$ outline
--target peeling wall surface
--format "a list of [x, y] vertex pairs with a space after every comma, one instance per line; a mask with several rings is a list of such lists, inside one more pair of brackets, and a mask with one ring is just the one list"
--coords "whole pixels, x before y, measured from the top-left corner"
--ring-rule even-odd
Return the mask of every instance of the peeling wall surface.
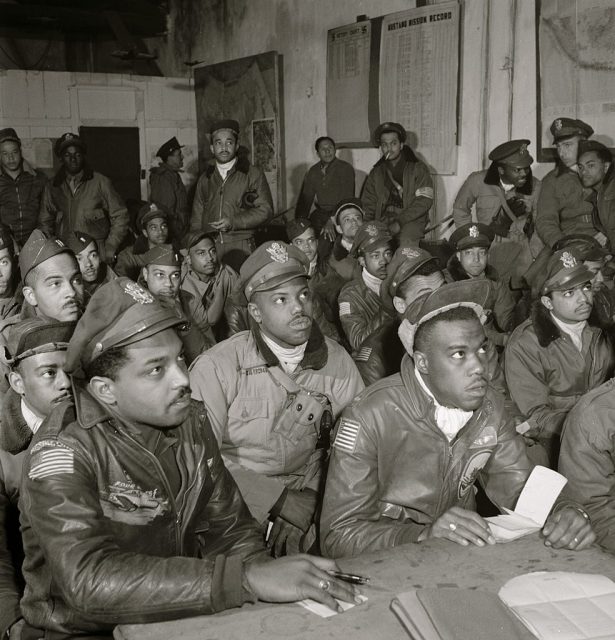
[[[185, 60], [210, 64], [276, 49], [283, 57], [284, 138], [288, 205], [294, 204], [305, 169], [317, 160], [312, 145], [317, 137], [326, 133], [326, 41], [328, 29], [354, 22], [358, 15], [365, 14], [371, 18], [416, 6], [414, 0], [178, 0], [171, 4], [168, 38], [157, 46], [165, 72], [181, 75], [186, 72]], [[536, 158], [536, 80], [535, 3], [527, 0], [466, 0], [462, 5], [460, 100], [460, 133], [456, 176], [436, 176], [437, 198], [437, 220], [449, 214], [457, 191], [469, 173], [488, 166], [487, 151], [507, 139], [528, 138], [532, 142], [530, 149]], [[377, 149], [342, 149], [339, 156], [352, 162], [357, 170], [357, 190], [379, 155]], [[543, 176], [551, 166], [534, 164], [533, 171], [539, 177]]]
[[[21, 139], [25, 156], [33, 165], [50, 172], [52, 141], [68, 131], [77, 132], [80, 125], [138, 127], [140, 131], [140, 161], [142, 169], [148, 169], [158, 164], [155, 154], [159, 146], [174, 135], [186, 146], [183, 151], [185, 157], [183, 178], [188, 186], [197, 179], [197, 137], [194, 93], [192, 83], [188, 78], [160, 78], [113, 74], [22, 71], [0, 71], [0, 127], [14, 127]], [[141, 196], [147, 198], [147, 176], [141, 180]]]

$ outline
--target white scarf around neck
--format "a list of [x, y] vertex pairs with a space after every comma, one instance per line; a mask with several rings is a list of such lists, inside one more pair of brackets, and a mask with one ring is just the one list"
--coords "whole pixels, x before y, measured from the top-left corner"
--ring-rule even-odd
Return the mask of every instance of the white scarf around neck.
[[230, 161], [226, 163], [220, 163], [216, 161], [216, 165], [219, 172], [223, 180], [225, 180], [228, 173], [233, 167], [237, 161], [237, 156]]
[[560, 320], [552, 313], [550, 313], [552, 319], [555, 323], [557, 327], [568, 335], [577, 349], [582, 353], [582, 334], [584, 329], [587, 324], [587, 319], [576, 323], [565, 323]]
[[282, 347], [262, 332], [260, 333], [264, 341], [278, 360], [286, 373], [293, 373], [303, 359], [308, 341], [298, 346], [290, 348]]
[[379, 278], [369, 273], [365, 267], [364, 267], [362, 271], [362, 277], [364, 282], [368, 289], [369, 289], [378, 296], [380, 295], [380, 286], [383, 281]]
[[467, 411], [457, 408], [446, 407], [440, 404], [427, 386], [419, 371], [416, 369], [414, 370], [416, 378], [424, 392], [433, 400], [435, 407], [435, 420], [438, 427], [444, 434], [448, 440], [450, 442], [472, 417], [474, 411]]

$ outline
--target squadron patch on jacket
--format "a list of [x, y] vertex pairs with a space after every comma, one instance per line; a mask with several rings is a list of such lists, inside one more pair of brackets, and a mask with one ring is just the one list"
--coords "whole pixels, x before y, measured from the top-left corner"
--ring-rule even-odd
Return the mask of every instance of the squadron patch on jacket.
[[74, 471], [74, 454], [73, 450], [56, 442], [52, 448], [45, 448], [32, 455], [32, 460], [28, 475], [31, 480], [43, 479], [51, 476], [63, 474], [72, 474]]
[[340, 302], [339, 305], [339, 315], [341, 316], [346, 315], [350, 315], [351, 314], [351, 310], [350, 303], [348, 302]]
[[430, 199], [434, 199], [433, 188], [431, 187], [419, 187], [415, 192], [415, 196], [418, 197], [425, 197]]
[[472, 486], [474, 483], [479, 473], [487, 463], [493, 453], [490, 449], [489, 451], [480, 451], [471, 456], [467, 462], [465, 468], [460, 477], [458, 488], [458, 498], [463, 498]]
[[346, 418], [342, 418], [340, 424], [333, 446], [335, 448], [339, 450], [354, 453], [358, 436], [360, 432], [360, 423]]

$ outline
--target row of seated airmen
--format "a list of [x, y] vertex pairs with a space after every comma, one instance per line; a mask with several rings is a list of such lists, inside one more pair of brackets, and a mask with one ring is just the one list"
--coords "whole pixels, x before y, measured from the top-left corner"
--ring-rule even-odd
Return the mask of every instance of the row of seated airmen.
[[[460, 222], [450, 239], [450, 256], [444, 262], [419, 246], [420, 234], [405, 231], [399, 217], [407, 190], [402, 187], [375, 220], [366, 216], [363, 199], [343, 198], [320, 228], [303, 215], [287, 225], [288, 243], [269, 240], [250, 254], [237, 271], [219, 260], [220, 228], [204, 225], [170, 244], [168, 211], [151, 202], [142, 207], [136, 219], [144, 250], [124, 249], [112, 265], [101, 259], [97, 239], [81, 230], [69, 233], [64, 242], [35, 229], [16, 255], [14, 239], [6, 228], [0, 231], [0, 339], [4, 348], [0, 440], [0, 507], [4, 513], [0, 554], [0, 626], [13, 638], [108, 636], [116, 624], [154, 621], [214, 612], [257, 600], [280, 602], [311, 597], [337, 608], [333, 598], [355, 601], [357, 590], [334, 575], [336, 558], [434, 538], [481, 546], [496, 543], [476, 504], [479, 489], [496, 509], [512, 508], [536, 462], [560, 469], [569, 480], [542, 531], [546, 546], [580, 550], [596, 542], [615, 552], [614, 438], [611, 419], [613, 282], [607, 233], [570, 233], [534, 254], [524, 217], [518, 238], [488, 221]], [[526, 162], [529, 156], [522, 140], [495, 149], [494, 161]], [[405, 149], [398, 124], [388, 122], [378, 137], [384, 144]], [[387, 151], [383, 181], [400, 184], [405, 178], [386, 165], [394, 154]], [[599, 149], [579, 144], [579, 166]], [[505, 275], [494, 266], [503, 255], [505, 249]], [[15, 526], [18, 506], [22, 532]]]

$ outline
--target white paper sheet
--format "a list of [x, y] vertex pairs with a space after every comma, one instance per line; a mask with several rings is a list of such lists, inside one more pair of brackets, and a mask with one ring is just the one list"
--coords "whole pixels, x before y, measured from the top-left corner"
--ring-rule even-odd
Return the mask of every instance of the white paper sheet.
[[561, 572], [537, 572], [516, 577], [506, 583], [499, 592], [499, 596], [540, 640], [615, 640], [615, 583], [608, 578], [602, 575]]
[[[306, 599], [296, 602], [301, 606], [323, 618], [328, 618], [338, 614], [338, 612], [326, 606], [311, 599]], [[345, 612], [346, 611], [356, 606], [355, 604], [339, 600], [335, 599]], [[362, 603], [369, 599], [365, 596], [360, 594], [358, 597]]]

